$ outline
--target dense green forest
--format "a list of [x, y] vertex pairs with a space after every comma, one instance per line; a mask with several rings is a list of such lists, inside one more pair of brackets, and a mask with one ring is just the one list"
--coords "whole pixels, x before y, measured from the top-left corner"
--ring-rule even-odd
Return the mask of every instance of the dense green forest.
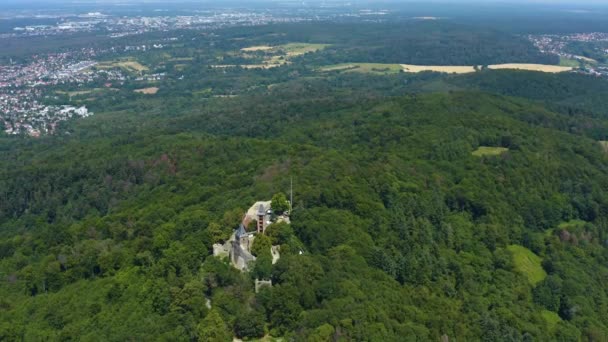
[[[606, 158], [597, 142], [546, 125], [566, 118], [524, 101], [478, 94], [456, 94], [411, 96], [388, 101], [365, 101], [332, 109], [313, 99], [281, 104], [301, 113], [299, 117], [260, 103], [247, 111], [257, 119], [212, 135], [200, 127], [191, 127], [192, 120], [207, 121], [197, 113], [176, 117], [173, 127], [151, 129], [128, 135], [38, 142], [7, 151], [2, 157], [2, 272], [7, 276], [3, 286], [2, 334], [5, 338], [52, 339], [73, 336], [110, 339], [141, 338], [192, 339], [205, 333], [209, 319], [238, 335], [244, 324], [269, 329], [273, 335], [315, 339], [394, 340], [401, 336], [433, 340], [444, 334], [465, 339], [580, 338], [605, 339], [608, 298], [603, 282], [605, 257]], [[233, 228], [248, 203], [286, 189], [291, 176], [296, 179], [293, 228], [282, 245], [283, 257], [272, 269], [273, 289], [253, 294], [251, 279], [210, 255], [210, 245]], [[510, 245], [524, 246], [541, 257], [546, 277], [534, 284], [514, 263]], [[509, 151], [497, 157], [476, 157], [471, 153], [480, 146], [506, 147]], [[289, 252], [304, 245], [304, 256]], [[223, 233], [218, 235], [209, 230], [218, 225]], [[204, 306], [205, 298], [211, 299], [211, 311]], [[186, 133], [172, 133], [180, 125]], [[240, 120], [238, 111], [231, 120]]]
[[[89, 118], [63, 123], [57, 135], [38, 138], [0, 136], [0, 340], [111, 340], [229, 341], [234, 337], [252, 341], [268, 335], [288, 341], [438, 341], [445, 335], [452, 341], [603, 341], [608, 339], [608, 157], [600, 141], [606, 139], [605, 81], [581, 75], [485, 70], [470, 75], [317, 73], [315, 65], [368, 56], [380, 58], [391, 51], [407, 60], [417, 48], [430, 50], [425, 63], [443, 63], [441, 50], [461, 63], [483, 57], [498, 62], [489, 50], [473, 52], [455, 27], [446, 30], [430, 47], [395, 32], [376, 39], [379, 48], [355, 42], [371, 42], [378, 31], [341, 43], [354, 26], [324, 30], [305, 25], [224, 29], [211, 36], [198, 34], [190, 45], [174, 47], [174, 57], [193, 56], [183, 73], [170, 73], [155, 96], [133, 94], [135, 83], [92, 99], [76, 98], [74, 103], [85, 103], [97, 113]], [[277, 263], [241, 273], [226, 260], [213, 256], [212, 244], [226, 240], [251, 204], [288, 190], [293, 179], [294, 200], [290, 224], [275, 224], [265, 243], [280, 245], [281, 257]], [[297, 57], [291, 64], [271, 69], [214, 69], [209, 64], [244, 47], [262, 44], [284, 44], [292, 41], [333, 44], [325, 50]], [[473, 42], [499, 39], [496, 47], [530, 61], [544, 57], [507, 34], [477, 32]], [[143, 63], [171, 70], [156, 52], [134, 55]], [[274, 286], [254, 291], [254, 278], [270, 278]], [[170, 32], [193, 39], [189, 32]], [[428, 24], [440, 33], [442, 24]]]
[[[216, 35], [209, 36], [196, 31], [172, 31], [168, 33], [148, 33], [142, 36], [129, 36], [118, 39], [112, 39], [99, 33], [72, 34], [67, 36], [49, 37], [8, 38], [0, 48], [0, 58], [23, 58], [37, 52], [68, 51], [91, 47], [107, 47], [118, 44], [134, 45], [142, 41], [176, 36], [188, 37], [188, 44], [176, 47], [173, 52], [182, 50], [183, 56], [196, 57], [200, 60], [214, 61], [216, 56], [213, 52], [223, 52], [231, 48], [238, 48], [262, 44], [276, 45], [292, 42], [302, 42], [332, 44], [330, 48], [323, 52], [315, 55], [311, 62], [319, 65], [352, 62], [396, 63], [438, 65], [483, 65], [505, 63], [526, 63], [559, 64], [559, 57], [541, 53], [527, 39], [515, 35], [489, 29], [481, 30], [477, 27], [446, 21], [429, 22], [419, 21], [407, 21], [405, 22], [371, 23], [353, 22], [336, 23], [328, 22], [321, 23], [279, 24], [256, 27], [238, 27], [219, 31]], [[203, 48], [208, 51], [197, 50]]]
[[531, 63], [558, 64], [560, 60], [555, 56], [541, 53], [528, 41], [521, 37], [489, 29], [483, 30], [467, 25], [446, 21], [408, 21], [382, 24], [364, 23], [339, 23], [287, 25], [274, 25], [252, 30], [240, 28], [232, 30], [231, 34], [243, 37], [253, 36], [257, 40], [278, 43], [294, 41], [333, 44], [330, 48], [314, 55], [314, 63], [321, 65], [349, 62], [398, 63], [429, 65], [480, 65], [527, 62]]
[[[459, 89], [474, 89], [509, 96], [521, 97], [542, 102], [553, 109], [562, 112], [578, 119], [582, 117], [595, 117], [606, 118], [608, 113], [608, 104], [605, 100], [608, 95], [608, 81], [602, 78], [594, 77], [573, 73], [556, 74], [514, 71], [494, 71], [492, 72], [481, 72], [469, 75], [454, 77], [440, 81], [445, 89], [449, 85], [455, 86]], [[596, 129], [598, 133], [598, 138], [605, 138], [604, 130], [599, 129], [598, 125], [594, 124], [588, 129]]]

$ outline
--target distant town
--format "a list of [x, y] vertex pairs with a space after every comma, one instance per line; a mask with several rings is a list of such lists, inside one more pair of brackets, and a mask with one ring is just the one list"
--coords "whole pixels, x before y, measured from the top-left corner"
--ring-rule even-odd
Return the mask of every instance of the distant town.
[[305, 19], [300, 17], [282, 17], [267, 13], [244, 12], [231, 10], [219, 12], [205, 12], [187, 16], [158, 16], [124, 17], [109, 16], [98, 12], [92, 12], [75, 17], [57, 18], [58, 22], [53, 25], [34, 25], [14, 28], [13, 32], [1, 34], [0, 38], [26, 36], [60, 35], [59, 34], [96, 31], [105, 32], [111, 37], [115, 38], [155, 31], [163, 31], [179, 29], [214, 29], [232, 26], [246, 26], [285, 22], [297, 22]]
[[[114, 85], [122, 85], [127, 81], [154, 82], [165, 78], [165, 73], [144, 73], [137, 69], [138, 64], [134, 63], [137, 73], [128, 73], [127, 63], [104, 65], [99, 62], [100, 56], [111, 53], [134, 52], [165, 48], [164, 44], [142, 45], [119, 45], [104, 49], [89, 48], [66, 52], [34, 55], [25, 62], [21, 62], [10, 60], [8, 64], [0, 64], [0, 128], [10, 135], [18, 135], [23, 134], [35, 137], [55, 133], [58, 123], [74, 118], [86, 117], [92, 114], [86, 106], [75, 106], [69, 103], [56, 104], [57, 96], [46, 89], [60, 85], [69, 85], [75, 88], [82, 88], [89, 84], [96, 83], [108, 88]], [[37, 19], [51, 19], [55, 24], [15, 26], [11, 32], [0, 33], [0, 43], [5, 39], [67, 35], [92, 32], [101, 34], [111, 38], [118, 38], [152, 32], [185, 29], [207, 30], [235, 26], [249, 26], [276, 23], [298, 22], [311, 19], [310, 15], [299, 16], [264, 10], [252, 11], [230, 9], [210, 11], [194, 11], [193, 15], [155, 16], [120, 16], [94, 12], [31, 17]], [[361, 15], [370, 15], [366, 12]]]
[[[91, 36], [103, 36], [110, 44], [68, 50], [61, 49], [57, 52], [33, 54], [23, 59], [0, 62], [0, 129], [10, 135], [27, 135], [35, 137], [56, 132], [61, 122], [94, 114], [83, 103], [73, 102], [71, 98], [88, 92], [83, 89], [107, 89], [116, 91], [118, 87], [136, 82], [149, 88], [135, 89], [136, 93], [144, 94], [155, 93], [159, 89], [154, 83], [167, 78], [165, 70], [150, 70], [135, 60], [115, 60], [131, 53], [140, 53], [183, 45], [177, 37], [164, 36], [153, 43], [141, 43], [128, 36], [154, 32], [166, 33], [176, 30], [209, 30], [237, 26], [248, 26], [341, 18], [345, 20], [356, 17], [369, 21], [382, 21], [390, 12], [385, 10], [356, 9], [352, 11], [312, 10], [290, 11], [262, 9], [220, 9], [203, 11], [194, 10], [191, 15], [171, 15], [159, 10], [158, 15], [149, 12], [141, 15], [124, 15], [110, 14], [94, 11], [79, 14], [69, 13], [40, 16], [32, 14], [33, 21], [21, 21], [13, 27], [0, 32], [0, 42], [30, 37], [61, 39], [62, 35], [69, 36], [87, 33]], [[608, 65], [604, 57], [608, 55], [608, 33], [595, 32], [559, 35], [527, 35], [528, 39], [542, 52], [560, 56], [560, 65], [572, 68], [576, 72], [602, 77], [608, 77]], [[416, 20], [436, 20], [441, 18], [431, 17], [415, 17]], [[278, 56], [271, 66], [281, 65], [284, 61]], [[26, 24], [41, 19], [46, 20], [44, 24]], [[184, 76], [175, 75], [175, 80], [181, 80]], [[108, 56], [113, 57], [114, 62], [108, 62]], [[21, 13], [10, 18], [21, 18]], [[182, 57], [185, 62], [193, 57]], [[298, 54], [292, 51], [292, 57]], [[263, 68], [270, 67], [262, 63]]]
[[608, 66], [605, 61], [595, 57], [598, 56], [604, 59], [608, 53], [608, 33], [595, 32], [589, 33], [580, 33], [561, 35], [529, 35], [528, 39], [542, 52], [560, 56], [563, 65], [579, 67], [579, 72], [597, 76], [608, 77]]
[[109, 81], [124, 81], [125, 75], [119, 70], [91, 70], [98, 63], [92, 60], [97, 54], [93, 49], [84, 49], [73, 53], [62, 53], [34, 56], [33, 61], [28, 63], [12, 63], [8, 65], [0, 65], [0, 122], [7, 134], [27, 134], [31, 136], [38, 136], [44, 133], [53, 133], [58, 123], [73, 118], [92, 115], [85, 106], [77, 108], [68, 104], [60, 105], [49, 105], [44, 103], [43, 98], [46, 94], [45, 89], [49, 86], [56, 86], [62, 84], [85, 84], [100, 80]]

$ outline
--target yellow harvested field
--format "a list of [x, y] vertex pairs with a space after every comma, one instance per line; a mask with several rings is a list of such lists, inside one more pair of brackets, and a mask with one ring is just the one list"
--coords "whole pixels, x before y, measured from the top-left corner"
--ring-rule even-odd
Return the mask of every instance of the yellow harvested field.
[[283, 45], [273, 46], [264, 45], [260, 46], [254, 46], [240, 49], [244, 52], [269, 51], [271, 50], [277, 52], [281, 50], [284, 51], [287, 56], [296, 56], [304, 54], [310, 52], [315, 52], [323, 49], [330, 45], [328, 44], [299, 43], [288, 43]]
[[553, 65], [534, 64], [516, 63], [510, 63], [508, 64], [489, 65], [488, 68], [496, 70], [501, 69], [512, 69], [521, 70], [536, 71], [552, 73], [557, 73], [561, 72], [570, 71], [574, 69], [572, 67]]
[[[253, 46], [240, 49], [240, 54], [228, 54], [231, 55], [238, 56], [243, 58], [256, 59], [255, 64], [244, 64], [239, 66], [245, 69], [266, 69], [278, 67], [290, 63], [290, 58], [299, 56], [304, 54], [321, 50], [330, 45], [327, 44], [295, 43], [288, 43], [286, 44], [274, 46], [266, 45]], [[237, 65], [211, 65], [215, 68], [224, 68], [233, 67]], [[259, 59], [260, 56], [255, 54], [246, 54], [253, 52], [260, 52], [264, 52], [264, 56], [262, 60]]]
[[476, 71], [474, 66], [432, 66], [418, 65], [400, 64], [404, 72], [418, 73], [420, 72], [429, 71], [445, 73], [458, 73], [456, 74], [472, 73]]
[[278, 47], [286, 52], [288, 57], [292, 57], [302, 55], [311, 52], [315, 52], [326, 48], [330, 44], [322, 44], [300, 43], [290, 43], [282, 45]]
[[261, 46], [254, 46], [246, 48], [242, 48], [241, 51], [247, 52], [264, 51], [270, 50], [274, 48], [271, 46], [263, 45]]
[[148, 88], [137, 89], [133, 92], [144, 94], [152, 95], [157, 93], [159, 89], [158, 87], [150, 87]]

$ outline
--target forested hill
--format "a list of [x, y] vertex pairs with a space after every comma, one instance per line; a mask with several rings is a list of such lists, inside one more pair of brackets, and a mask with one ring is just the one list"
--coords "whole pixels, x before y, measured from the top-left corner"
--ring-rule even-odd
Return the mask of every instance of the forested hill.
[[[468, 92], [406, 96], [388, 99], [340, 99], [340, 93], [330, 93], [321, 99], [305, 91], [258, 101], [248, 97], [225, 100], [223, 110], [212, 104], [184, 113], [154, 114], [140, 130], [134, 112], [100, 115], [76, 123], [70, 136], [12, 143], [0, 156], [0, 340], [59, 340], [77, 336], [82, 340], [229, 340], [233, 337], [260, 337], [266, 333], [288, 339], [316, 341], [345, 340], [369, 341], [438, 340], [443, 335], [459, 340], [604, 340], [608, 338], [607, 249], [608, 159], [600, 144], [584, 131], [584, 123], [525, 100]], [[281, 260], [261, 274], [240, 273], [226, 262], [211, 256], [212, 243], [225, 240], [251, 203], [288, 189], [293, 176], [295, 203], [290, 226], [283, 226], [272, 242], [281, 245]], [[254, 293], [252, 276], [270, 276], [274, 287]]]
[[503, 95], [521, 97], [545, 102], [547, 105], [575, 116], [579, 114], [607, 118], [608, 106], [605, 100], [608, 95], [608, 82], [605, 78], [594, 77], [573, 73], [554, 74], [542, 73], [533, 73], [518, 71], [498, 71], [496, 72], [480, 72], [469, 75], [461, 75], [450, 79], [448, 83], [467, 89], [476, 89], [482, 91], [495, 93]]
[[236, 37], [254, 37], [262, 42], [274, 44], [295, 41], [332, 44], [330, 47], [310, 58], [319, 65], [356, 62], [385, 63], [400, 63], [424, 65], [485, 65], [505, 63], [526, 63], [559, 64], [558, 56], [542, 53], [529, 41], [521, 36], [494, 30], [488, 27], [482, 30], [477, 27], [460, 24], [447, 20], [428, 21], [410, 20], [405, 22], [373, 23], [336, 23], [285, 25], [271, 25], [260, 28], [247, 29], [239, 28], [223, 32], [223, 34]]

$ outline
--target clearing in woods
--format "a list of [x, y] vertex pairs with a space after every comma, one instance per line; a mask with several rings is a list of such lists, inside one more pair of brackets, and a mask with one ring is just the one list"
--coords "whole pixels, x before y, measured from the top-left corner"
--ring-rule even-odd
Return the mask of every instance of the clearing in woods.
[[[290, 63], [289, 59], [295, 57], [321, 50], [330, 45], [328, 44], [296, 43], [289, 43], [281, 45], [273, 46], [265, 45], [253, 46], [241, 49], [240, 52], [247, 53], [264, 52], [264, 57], [261, 63], [237, 65], [239, 66], [245, 69], [267, 69], [281, 66]], [[235, 67], [236, 65], [212, 65], [212, 67]], [[243, 54], [242, 57], [249, 58], [254, 58], [257, 56], [250, 54]]]
[[550, 65], [538, 64], [516, 63], [509, 63], [505, 64], [489, 65], [488, 68], [496, 70], [501, 69], [511, 69], [533, 71], [537, 71], [551, 73], [558, 73], [573, 70], [573, 67], [568, 66]]
[[278, 46], [279, 49], [285, 51], [287, 57], [292, 57], [302, 55], [310, 52], [314, 52], [322, 50], [326, 48], [330, 44], [323, 44], [301, 43], [290, 43]]
[[150, 70], [146, 67], [135, 60], [119, 60], [115, 61], [101, 62], [93, 67], [100, 69], [109, 69], [120, 68], [125, 70], [129, 72], [140, 72]]
[[169, 59], [168, 58], [167, 62], [185, 62], [192, 61], [195, 59], [192, 57], [174, 57]]
[[472, 152], [472, 155], [475, 156], [479, 157], [484, 156], [496, 156], [506, 152], [510, 149], [502, 147], [499, 147], [480, 146], [478, 149]]
[[[460, 74], [473, 73], [482, 69], [482, 66], [457, 66], [425, 65], [397, 64], [379, 63], [342, 63], [340, 64], [330, 65], [317, 69], [323, 72], [334, 71], [372, 73], [396, 73], [401, 71], [410, 73], [431, 72], [436, 72], [452, 74]], [[539, 64], [524, 64], [511, 63], [507, 64], [489, 65], [488, 69], [504, 69], [521, 70], [536, 71], [554, 73], [570, 71], [575, 68], [572, 66], [545, 65]], [[379, 69], [383, 72], [378, 72]]]
[[572, 57], [578, 60], [582, 60], [581, 61], [593, 64], [597, 64], [598, 62], [597, 60], [583, 56], [575, 55]]
[[150, 95], [155, 94], [158, 92], [159, 88], [157, 87], [149, 87], [147, 88], [137, 89], [133, 92]]
[[188, 67], [188, 64], [176, 64], [173, 66], [175, 70], [179, 71], [183, 71], [184, 69]]
[[392, 74], [399, 73], [402, 69], [399, 64], [368, 63], [344, 63], [342, 64], [332, 65], [320, 68], [319, 70], [325, 72], [335, 71], [356, 72], [362, 73], [383, 74]]
[[520, 245], [511, 245], [506, 248], [507, 250], [512, 253], [514, 264], [517, 271], [518, 271], [527, 277], [529, 283], [534, 286], [545, 278], [547, 275], [541, 264], [542, 259], [530, 250]]
[[274, 48], [271, 46], [264, 45], [260, 46], [255, 46], [244, 48], [241, 49], [241, 51], [247, 52], [264, 51], [271, 50]]
[[70, 91], [65, 91], [59, 90], [55, 92], [58, 94], [63, 94], [67, 95], [71, 97], [86, 95], [90, 94], [95, 93], [95, 94], [102, 93], [109, 91], [117, 91], [120, 89], [114, 88], [93, 88], [91, 89], [86, 90]]
[[270, 52], [281, 55], [285, 57], [294, 56], [298, 56], [310, 52], [315, 52], [323, 49], [330, 44], [303, 43], [299, 43], [295, 42], [281, 45], [273, 46], [266, 45], [254, 46], [240, 49], [244, 52], [254, 52], [261, 51]]
[[608, 141], [599, 141], [600, 146], [601, 146], [604, 151], [604, 152], [608, 153]]
[[420, 72], [429, 71], [445, 73], [454, 73], [458, 74], [471, 73], [475, 72], [476, 70], [474, 66], [437, 66], [417, 65], [401, 64], [401, 66], [405, 72], [419, 73]]
[[580, 63], [578, 60], [574, 59], [567, 58], [563, 57], [560, 57], [560, 66], [571, 67], [576, 68], [580, 67]]

